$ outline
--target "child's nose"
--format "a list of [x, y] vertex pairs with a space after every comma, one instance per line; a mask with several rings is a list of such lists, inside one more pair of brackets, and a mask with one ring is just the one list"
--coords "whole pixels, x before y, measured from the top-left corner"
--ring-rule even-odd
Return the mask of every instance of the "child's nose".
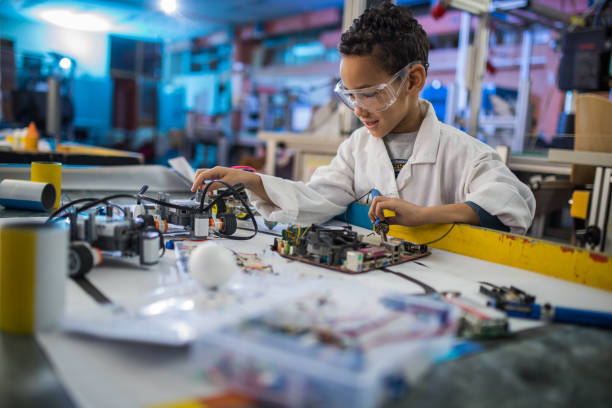
[[358, 105], [356, 105], [354, 111], [357, 116], [362, 117], [367, 117], [369, 116], [369, 112], [365, 109], [361, 107]]

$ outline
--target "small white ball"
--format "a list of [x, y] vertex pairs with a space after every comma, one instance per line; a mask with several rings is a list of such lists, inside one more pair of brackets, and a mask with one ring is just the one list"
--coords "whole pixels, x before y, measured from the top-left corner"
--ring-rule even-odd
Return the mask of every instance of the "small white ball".
[[220, 286], [230, 279], [237, 267], [234, 256], [231, 251], [225, 248], [211, 242], [207, 242], [198, 246], [191, 254], [188, 263], [188, 268], [191, 275], [200, 285], [210, 288]]

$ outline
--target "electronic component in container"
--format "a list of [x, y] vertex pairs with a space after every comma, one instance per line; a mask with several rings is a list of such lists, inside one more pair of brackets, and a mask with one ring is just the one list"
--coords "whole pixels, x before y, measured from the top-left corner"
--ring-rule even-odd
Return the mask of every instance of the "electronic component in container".
[[253, 397], [258, 400], [291, 407], [372, 408], [403, 395], [413, 382], [434, 362], [448, 354], [454, 342], [452, 336], [456, 332], [459, 313], [457, 308], [442, 301], [420, 296], [400, 295], [359, 285], [336, 287], [332, 284], [325, 289], [305, 296], [295, 296], [292, 300], [239, 323], [199, 338], [191, 349], [193, 368], [215, 384]]
[[476, 302], [457, 293], [447, 293], [443, 293], [442, 299], [449, 303], [458, 307], [463, 311], [459, 329], [459, 335], [463, 337], [472, 338], [494, 338], [507, 336], [509, 333], [508, 320], [506, 314], [494, 308]]

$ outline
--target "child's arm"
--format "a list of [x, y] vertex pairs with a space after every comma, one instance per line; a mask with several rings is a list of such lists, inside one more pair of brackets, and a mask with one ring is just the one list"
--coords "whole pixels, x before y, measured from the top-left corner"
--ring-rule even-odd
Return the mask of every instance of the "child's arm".
[[[346, 206], [355, 199], [354, 182], [354, 159], [353, 155], [354, 145], [352, 137], [342, 142], [335, 157], [329, 165], [319, 167], [312, 176], [310, 182], [306, 184], [300, 181], [293, 181], [263, 174], [257, 174], [221, 167], [216, 167], [210, 170], [204, 169], [198, 171], [191, 191], [204, 188], [207, 181], [217, 179], [232, 184], [240, 182], [245, 185], [251, 203], [264, 218], [273, 221], [284, 223], [297, 223], [304, 224], [321, 223], [346, 210]], [[212, 186], [208, 189], [222, 187], [221, 183]]]
[[[428, 224], [449, 223], [463, 223], [475, 225], [480, 225], [479, 217], [476, 212], [470, 205], [463, 203], [426, 207], [422, 206], [418, 206], [402, 199], [379, 196], [374, 199], [369, 212], [369, 216], [373, 223], [377, 219], [384, 219], [390, 224], [398, 224], [408, 226], [412, 226]], [[383, 212], [385, 209], [394, 211], [396, 215], [391, 217], [384, 217]]]
[[[202, 169], [197, 172], [192, 191], [204, 188], [208, 180], [221, 180], [229, 184], [243, 183], [249, 193], [249, 199], [256, 209], [266, 219], [286, 223], [295, 223], [308, 224], [324, 222], [336, 215], [345, 211], [347, 205], [354, 199], [350, 187], [353, 183], [346, 180], [341, 171], [333, 171], [324, 178], [328, 182], [320, 183], [315, 189], [301, 182], [297, 182], [267, 175], [261, 175], [224, 167], [216, 167], [212, 169]], [[222, 183], [213, 183], [209, 190], [223, 187]]]

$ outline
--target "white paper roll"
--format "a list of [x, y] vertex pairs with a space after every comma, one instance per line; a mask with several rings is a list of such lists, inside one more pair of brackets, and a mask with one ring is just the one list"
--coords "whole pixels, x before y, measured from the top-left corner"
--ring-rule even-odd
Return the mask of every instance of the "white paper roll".
[[0, 182], [0, 205], [10, 208], [28, 209], [38, 211], [47, 211], [51, 209], [55, 203], [56, 195], [55, 187], [49, 183], [34, 182], [21, 180], [5, 179]]

